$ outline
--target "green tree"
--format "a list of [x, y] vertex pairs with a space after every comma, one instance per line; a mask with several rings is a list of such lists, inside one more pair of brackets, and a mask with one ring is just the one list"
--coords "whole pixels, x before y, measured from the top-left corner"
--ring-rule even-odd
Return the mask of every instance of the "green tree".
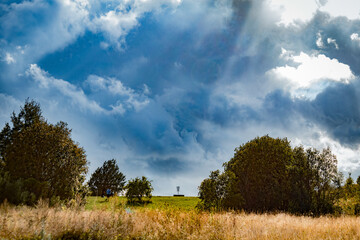
[[[225, 202], [229, 208], [241, 208], [248, 211], [257, 211], [286, 210], [288, 206], [289, 198], [289, 176], [288, 167], [292, 160], [292, 151], [288, 139], [275, 139], [268, 136], [264, 136], [250, 141], [236, 149], [234, 156], [229, 162], [224, 164], [225, 170], [231, 177], [229, 189], [231, 189], [227, 196], [228, 199]], [[234, 205], [234, 203], [238, 204], [241, 201], [241, 205]]]
[[129, 203], [133, 203], [137, 202], [138, 203], [142, 203], [146, 201], [150, 201], [151, 197], [152, 197], [151, 193], [153, 189], [151, 182], [144, 176], [143, 175], [141, 179], [137, 177], [134, 179], [130, 179], [127, 184], [125, 188], [126, 188], [126, 197]]
[[293, 148], [293, 157], [292, 162], [289, 166], [289, 177], [290, 187], [291, 191], [289, 191], [290, 198], [289, 205], [289, 211], [295, 213], [303, 213], [301, 214], [307, 213], [311, 211], [312, 195], [312, 188], [311, 183], [312, 175], [309, 162], [308, 161], [306, 153], [303, 147], [301, 146]]
[[337, 160], [336, 156], [332, 153], [330, 148], [323, 149], [321, 152], [314, 148], [310, 148], [306, 150], [306, 154], [310, 169], [311, 178], [310, 181], [310, 186], [312, 193], [312, 212], [317, 215], [328, 213], [332, 213], [334, 209], [334, 204], [337, 197], [336, 192], [336, 188], [340, 188], [339, 182], [340, 175], [337, 169]]
[[350, 198], [355, 196], [356, 192], [356, 185], [354, 183], [353, 179], [351, 177], [351, 173], [349, 172], [348, 178], [346, 180], [344, 187], [345, 197]]
[[105, 161], [103, 165], [95, 170], [96, 171], [92, 174], [90, 179], [88, 183], [89, 187], [93, 194], [94, 195], [100, 195], [105, 193], [106, 189], [111, 189], [113, 193], [114, 192], [119, 192], [123, 190], [125, 183], [125, 175], [121, 172], [120, 171], [115, 159]]
[[293, 148], [293, 153], [294, 155], [292, 164], [290, 166], [290, 175], [289, 179], [291, 188], [291, 202], [290, 211], [298, 213], [312, 213], [316, 215], [327, 213], [332, 213], [334, 210], [334, 204], [337, 198], [339, 198], [339, 190], [341, 186], [341, 180], [342, 176], [337, 169], [337, 160], [335, 155], [331, 152], [330, 148], [324, 149], [320, 152], [319, 150], [312, 148], [308, 148], [306, 151], [302, 146]]
[[223, 202], [226, 196], [229, 178], [229, 176], [225, 173], [220, 174], [220, 170], [215, 170], [217, 171], [212, 171], [207, 179], [204, 179], [199, 187], [199, 197], [201, 201], [197, 206], [198, 208], [208, 210], [221, 210], [224, 204]]
[[6, 146], [10, 144], [11, 142], [11, 128], [9, 124], [10, 123], [6, 123], [4, 127], [0, 133], [0, 174], [2, 174], [4, 173], [5, 161], [3, 156], [5, 151]]
[[356, 181], [356, 195], [359, 200], [360, 203], [360, 177], [359, 175]]
[[0, 170], [4, 171], [5, 161], [4, 156], [6, 148], [12, 143], [14, 136], [26, 128], [37, 122], [44, 121], [44, 119], [42, 116], [40, 106], [39, 104], [33, 101], [29, 101], [28, 98], [25, 103], [24, 107], [22, 107], [19, 114], [17, 115], [13, 111], [11, 118], [12, 128], [9, 123], [6, 123], [4, 127], [0, 133]]
[[[39, 104], [33, 101], [26, 101], [18, 116], [13, 112], [11, 119], [12, 127], [7, 123], [1, 132], [0, 147], [1, 160], [3, 165], [3, 177], [6, 172], [10, 182], [21, 182], [21, 191], [35, 195], [35, 199], [44, 198], [52, 199], [56, 197], [62, 200], [74, 198], [75, 194], [83, 191], [83, 184], [87, 168], [87, 162], [84, 150], [76, 143], [71, 139], [71, 131], [64, 122], [60, 122], [54, 125], [47, 122], [42, 116]], [[7, 197], [8, 193], [6, 191], [2, 197], [3, 198]]]

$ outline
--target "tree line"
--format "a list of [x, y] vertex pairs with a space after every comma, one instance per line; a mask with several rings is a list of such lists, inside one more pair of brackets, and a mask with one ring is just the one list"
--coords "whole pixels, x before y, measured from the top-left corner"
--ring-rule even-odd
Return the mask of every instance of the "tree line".
[[126, 194], [130, 202], [136, 201], [142, 201], [143, 197], [151, 198], [152, 187], [150, 182], [146, 177], [131, 179], [125, 187], [125, 176], [120, 172], [115, 160], [106, 161], [103, 166], [97, 169], [91, 176], [89, 183], [85, 183], [86, 175], [88, 168], [88, 163], [84, 149], [71, 139], [71, 130], [65, 122], [59, 122], [55, 124], [49, 123], [42, 115], [40, 105], [34, 101], [27, 100], [18, 114], [12, 113], [10, 123], [6, 123], [0, 134], [0, 203], [6, 199], [11, 203], [33, 205], [40, 199], [48, 199], [50, 205], [59, 202], [64, 202], [76, 199], [85, 200], [86, 195], [100, 191], [102, 193], [108, 189], [112, 192], [119, 192], [123, 190], [127, 190]]
[[350, 194], [355, 198], [353, 208], [360, 204], [360, 190], [359, 185], [352, 184], [350, 180], [342, 188], [342, 174], [337, 170], [337, 158], [328, 147], [320, 151], [314, 148], [305, 149], [301, 146], [292, 148], [289, 141], [285, 138], [273, 138], [267, 135], [262, 137], [258, 137], [236, 148], [234, 155], [229, 161], [223, 164], [224, 171], [212, 171], [207, 179], [203, 180], [199, 188], [199, 194], [201, 201], [198, 207], [202, 209], [223, 210], [230, 209], [254, 212], [283, 211], [298, 214], [308, 214], [317, 216], [323, 214], [341, 212], [342, 210], [339, 200]]

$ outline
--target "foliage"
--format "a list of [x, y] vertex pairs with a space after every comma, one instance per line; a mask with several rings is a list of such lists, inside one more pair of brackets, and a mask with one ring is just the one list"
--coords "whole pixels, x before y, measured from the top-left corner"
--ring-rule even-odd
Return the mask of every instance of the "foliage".
[[[0, 154], [3, 167], [2, 168], [3, 184], [2, 188], [8, 189], [1, 196], [0, 202], [3, 198], [13, 199], [13, 203], [30, 203], [27, 201], [23, 201], [18, 198], [15, 200], [11, 192], [21, 188], [21, 192], [28, 192], [31, 197], [35, 196], [35, 199], [59, 197], [61, 200], [74, 198], [76, 194], [84, 191], [83, 183], [87, 169], [86, 155], [83, 149], [70, 138], [71, 131], [64, 122], [60, 122], [54, 125], [49, 123], [42, 117], [40, 106], [36, 102], [27, 100], [24, 106], [18, 115], [13, 113], [11, 119], [12, 127], [7, 123], [1, 132], [0, 139]], [[8, 187], [12, 185], [19, 187]]]
[[224, 200], [226, 195], [226, 190], [228, 183], [229, 179], [228, 175], [224, 173], [220, 174], [220, 170], [215, 170], [217, 171], [212, 171], [207, 179], [203, 180], [199, 188], [199, 197], [202, 201], [197, 205], [197, 208], [207, 210], [221, 210], [223, 205]]
[[338, 199], [338, 200], [335, 204], [336, 207], [338, 207], [339, 213], [339, 214], [354, 215], [355, 213], [356, 204], [357, 205], [359, 203], [357, 198], [352, 197], [350, 198], [342, 198]]
[[134, 179], [130, 179], [127, 184], [125, 188], [126, 188], [126, 195], [125, 195], [129, 203], [141, 203], [145, 202], [144, 198], [146, 197], [148, 202], [152, 197], [151, 193], [153, 189], [151, 182], [144, 176], [143, 175], [141, 179], [137, 177]]
[[299, 147], [295, 147], [293, 151], [294, 157], [291, 166], [289, 182], [291, 186], [291, 205], [289, 211], [297, 213], [311, 213], [317, 215], [334, 212], [334, 204], [339, 197], [339, 189], [341, 185], [341, 179], [342, 175], [337, 171], [337, 161], [336, 156], [332, 154], [329, 148], [321, 150], [321, 152], [313, 148], [309, 148], [306, 150], [301, 146]]
[[303, 147], [300, 146], [293, 149], [293, 158], [291, 163], [289, 166], [289, 175], [290, 187], [291, 191], [289, 191], [289, 211], [295, 213], [306, 213], [311, 212], [312, 196], [312, 188], [310, 184], [312, 179], [310, 167], [306, 153]]
[[337, 197], [336, 194], [336, 188], [340, 187], [339, 182], [340, 184], [339, 175], [337, 169], [337, 161], [336, 156], [332, 154], [330, 148], [326, 148], [328, 149], [323, 149], [321, 153], [315, 149], [307, 149], [306, 153], [308, 161], [310, 166], [311, 176], [310, 184], [312, 193], [312, 212], [318, 215], [325, 213], [333, 213], [333, 206]]
[[1, 202], [5, 200], [5, 198], [10, 202], [16, 204], [24, 203], [25, 204], [31, 205], [35, 204], [37, 200], [37, 196], [41, 196], [42, 191], [47, 187], [32, 178], [26, 179], [27, 180], [20, 179], [16, 180], [12, 180], [8, 172], [6, 172], [0, 176], [0, 200]]
[[350, 198], [355, 196], [357, 191], [358, 184], [354, 184], [354, 182], [352, 178], [351, 177], [351, 173], [349, 173], [349, 175], [347, 179], [346, 180], [344, 187], [344, 191], [343, 193], [345, 198]]
[[243, 209], [247, 211], [259, 211], [286, 210], [288, 206], [288, 199], [289, 185], [287, 180], [289, 179], [288, 166], [292, 159], [292, 150], [287, 139], [275, 139], [267, 136], [255, 139], [235, 149], [235, 153], [233, 158], [229, 162], [225, 164], [225, 171], [233, 176], [230, 182], [230, 191], [227, 195], [228, 200], [225, 201], [225, 207], [232, 208]]
[[268, 136], [254, 139], [235, 149], [234, 157], [228, 162], [224, 164], [225, 171], [221, 175], [219, 171], [211, 172], [210, 177], [202, 182], [199, 188], [199, 195], [201, 200], [200, 207], [207, 209], [221, 208], [228, 209], [239, 209], [256, 212], [275, 211], [285, 211], [296, 213], [317, 215], [334, 212], [334, 205], [339, 196], [341, 177], [337, 170], [337, 163], [336, 156], [332, 154], [329, 148], [320, 151], [310, 148], [306, 150], [301, 146], [292, 149], [287, 139], [275, 139]]
[[343, 213], [351, 215], [360, 215], [360, 186], [358, 180], [355, 184], [351, 177], [351, 173], [349, 173], [349, 175], [345, 182], [345, 185], [340, 189], [339, 190], [341, 198], [336, 201], [336, 206], [340, 208], [341, 209], [341, 213]]
[[97, 168], [93, 174], [92, 174], [88, 184], [91, 191], [92, 191], [93, 195], [101, 195], [105, 193], [106, 189], [111, 189], [113, 193], [114, 192], [119, 192], [123, 190], [125, 183], [125, 175], [121, 172], [120, 171], [115, 159], [105, 161], [102, 167]]

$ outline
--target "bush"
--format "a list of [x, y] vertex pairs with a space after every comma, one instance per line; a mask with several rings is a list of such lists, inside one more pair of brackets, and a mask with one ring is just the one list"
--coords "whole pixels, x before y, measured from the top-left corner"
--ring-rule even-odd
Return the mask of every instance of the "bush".
[[143, 175], [141, 179], [137, 177], [137, 178], [129, 180], [128, 183], [125, 188], [126, 189], [126, 193], [125, 195], [127, 199], [128, 203], [134, 204], [135, 203], [139, 203], [150, 202], [151, 197], [152, 197], [151, 193], [153, 189], [151, 182], [145, 177]]

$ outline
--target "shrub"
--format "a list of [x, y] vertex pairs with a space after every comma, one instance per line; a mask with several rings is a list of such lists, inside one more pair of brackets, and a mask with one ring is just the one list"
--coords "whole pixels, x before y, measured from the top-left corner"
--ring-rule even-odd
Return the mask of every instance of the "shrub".
[[150, 202], [151, 197], [152, 197], [151, 193], [153, 189], [151, 182], [145, 177], [143, 175], [141, 179], [137, 177], [137, 178], [129, 180], [128, 183], [125, 188], [126, 190], [126, 196], [128, 203], [139, 203]]

